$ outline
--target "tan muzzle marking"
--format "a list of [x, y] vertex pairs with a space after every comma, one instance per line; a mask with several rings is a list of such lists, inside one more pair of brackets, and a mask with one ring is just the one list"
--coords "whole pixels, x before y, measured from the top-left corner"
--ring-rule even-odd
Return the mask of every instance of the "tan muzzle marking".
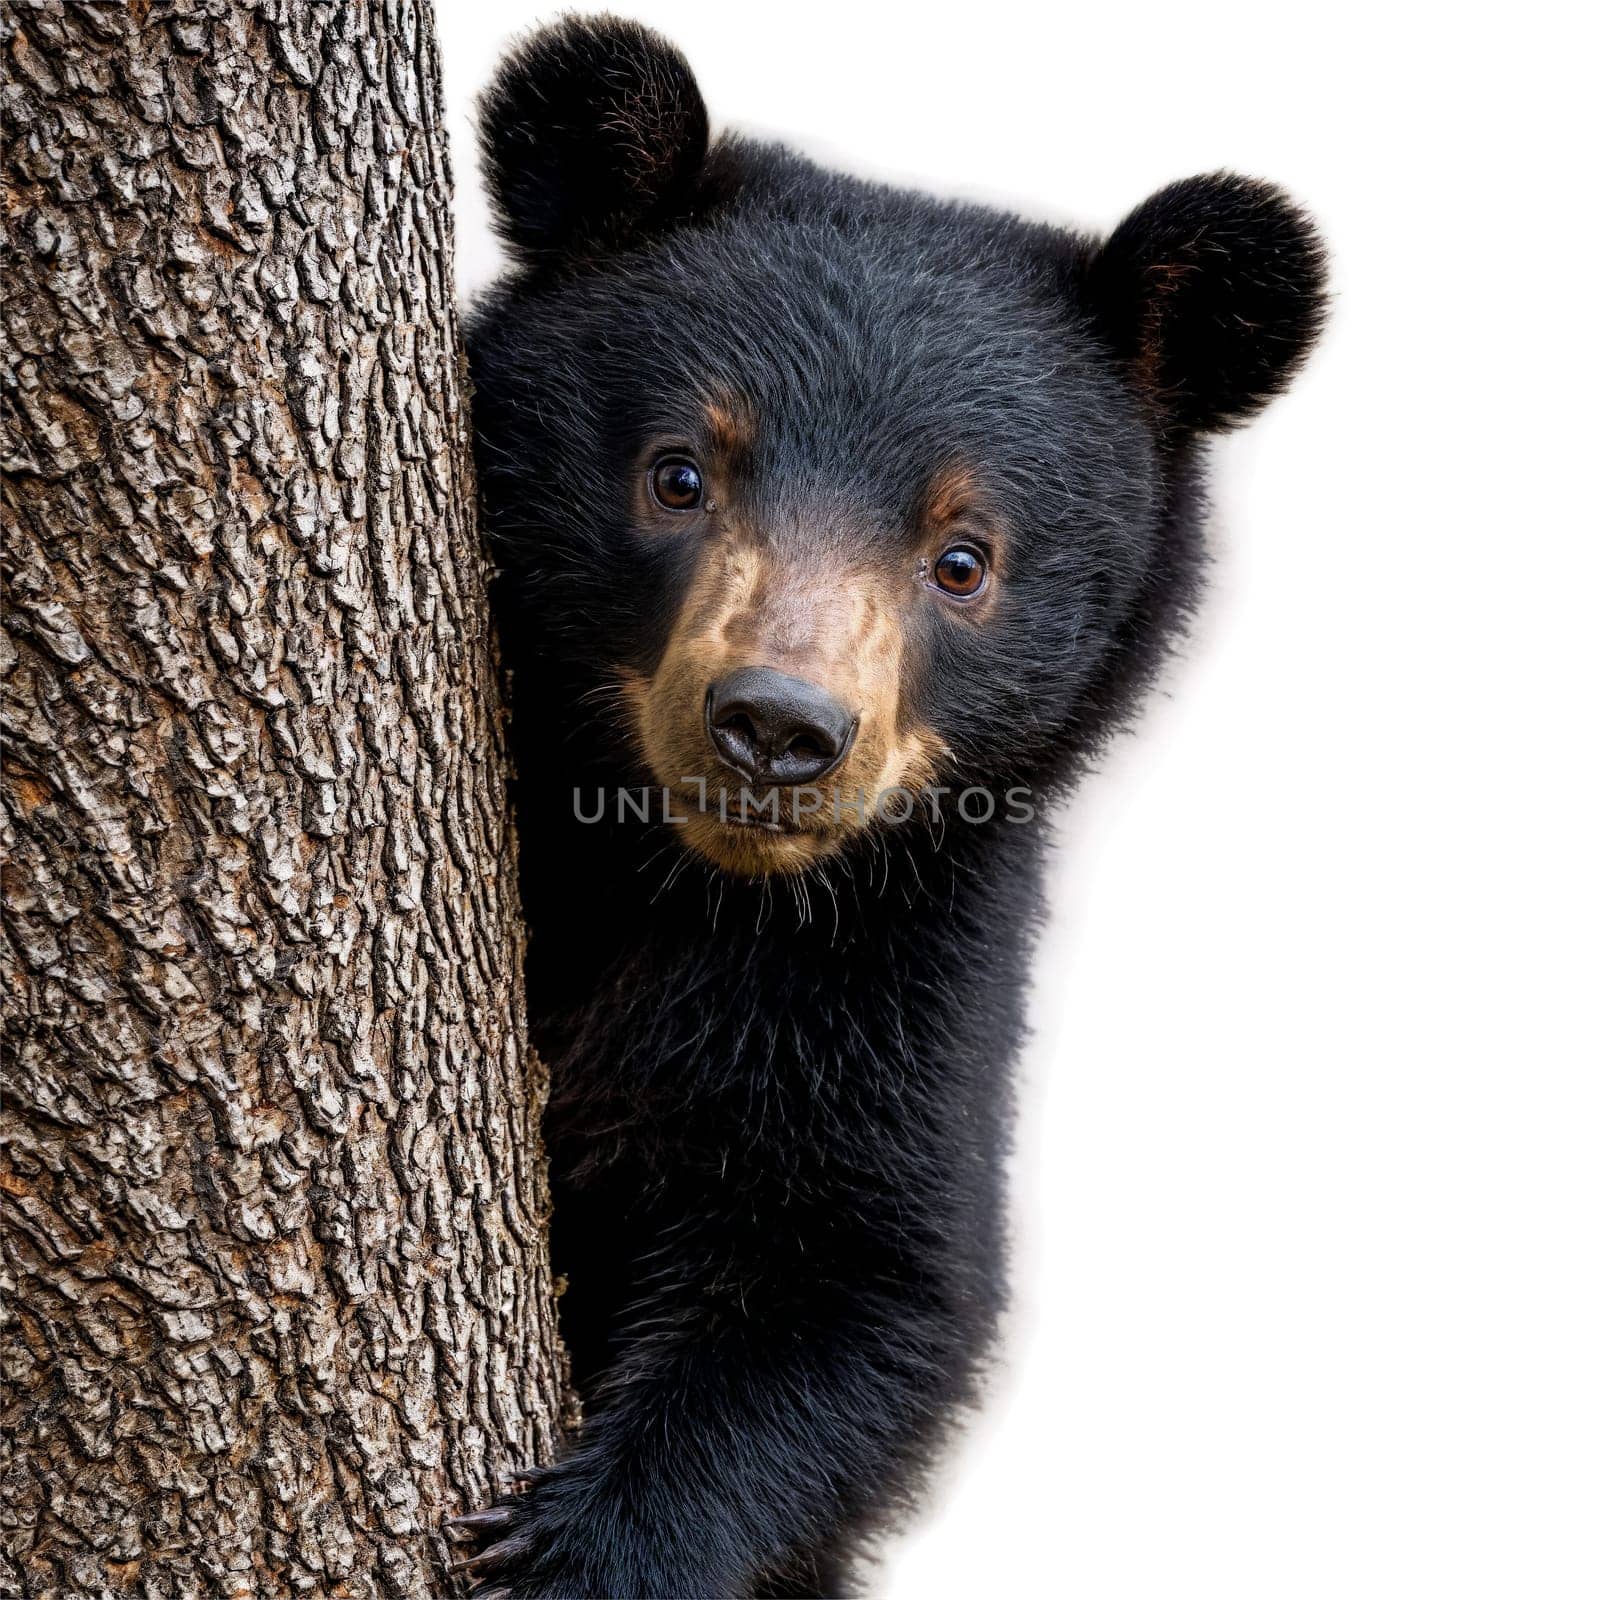
[[[718, 866], [746, 874], [802, 871], [869, 822], [872, 806], [890, 788], [916, 790], [932, 779], [934, 742], [925, 730], [903, 727], [902, 677], [906, 653], [904, 610], [915, 588], [910, 575], [862, 563], [820, 577], [784, 562], [773, 549], [725, 530], [705, 555], [657, 669], [650, 677], [625, 677], [624, 688], [641, 747], [656, 781], [671, 790], [682, 811], [695, 808], [703, 789], [709, 796], [709, 815], [695, 811], [682, 826], [687, 844]], [[761, 665], [816, 684], [856, 715], [858, 732], [843, 762], [816, 785], [821, 804], [780, 808], [788, 828], [783, 833], [725, 823], [717, 814], [719, 790], [737, 815], [741, 778], [720, 763], [706, 733], [704, 707], [709, 686], [736, 669]]]

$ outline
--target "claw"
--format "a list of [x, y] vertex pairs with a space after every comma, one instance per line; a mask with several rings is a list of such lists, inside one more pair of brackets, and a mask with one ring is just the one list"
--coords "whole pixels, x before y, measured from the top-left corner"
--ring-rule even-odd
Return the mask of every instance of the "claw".
[[525, 1542], [515, 1536], [495, 1543], [476, 1553], [451, 1564], [448, 1570], [453, 1575], [469, 1573], [480, 1568], [491, 1568], [498, 1567], [521, 1553]]
[[510, 1506], [497, 1505], [451, 1518], [446, 1521], [446, 1529], [451, 1537], [464, 1541], [500, 1531], [509, 1526], [516, 1517], [516, 1510]]

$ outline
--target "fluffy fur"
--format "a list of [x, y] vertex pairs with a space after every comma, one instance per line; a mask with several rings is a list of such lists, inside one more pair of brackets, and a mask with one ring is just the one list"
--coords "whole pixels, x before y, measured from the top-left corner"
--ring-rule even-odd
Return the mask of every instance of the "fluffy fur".
[[951, 1416], [969, 1399], [1004, 1296], [1003, 1164], [1030, 943], [1040, 910], [1042, 826], [941, 815], [859, 834], [803, 875], [741, 878], [687, 855], [672, 824], [576, 820], [572, 792], [651, 784], [622, 688], [652, 673], [704, 559], [695, 538], [642, 531], [636, 512], [639, 451], [651, 437], [693, 437], [709, 398], [736, 393], [756, 420], [737, 510], [782, 561], [813, 572], [819, 598], [841, 572], [910, 540], [931, 472], [968, 471], [1004, 544], [982, 613], [910, 597], [901, 705], [940, 744], [939, 783], [1060, 794], [1132, 709], [1195, 598], [1201, 567], [1198, 441], [1240, 420], [1283, 386], [1311, 344], [1323, 309], [1321, 251], [1306, 219], [1275, 189], [1228, 176], [1180, 183], [1139, 208], [1106, 242], [825, 172], [781, 148], [724, 136], [707, 145], [703, 104], [681, 56], [645, 30], [605, 19], [561, 23], [512, 55], [485, 100], [485, 163], [520, 266], [476, 309], [469, 330], [485, 520], [504, 571], [497, 602], [512, 691], [535, 1041], [553, 1069], [548, 1138], [563, 1326], [587, 1418], [562, 1460], [517, 1497], [462, 1521], [483, 1593], [500, 1597], [830, 1595], [852, 1592], [863, 1538], [908, 1502]]

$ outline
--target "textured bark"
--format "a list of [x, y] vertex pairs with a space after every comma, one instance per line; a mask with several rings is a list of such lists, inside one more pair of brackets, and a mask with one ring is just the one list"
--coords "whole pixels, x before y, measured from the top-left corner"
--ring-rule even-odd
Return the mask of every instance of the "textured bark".
[[414, 0], [71, 4], [8, 4], [4, 19], [6, 572], [3, 968], [6, 1105], [0, 1168], [9, 1285], [0, 1495], [0, 1593], [46, 1596], [405, 1596], [440, 1594], [441, 1516], [484, 1499], [494, 1470], [549, 1455], [559, 1395], [536, 1120], [544, 1088], [522, 1042], [521, 955], [502, 733], [473, 511], [437, 63], [430, 13]]

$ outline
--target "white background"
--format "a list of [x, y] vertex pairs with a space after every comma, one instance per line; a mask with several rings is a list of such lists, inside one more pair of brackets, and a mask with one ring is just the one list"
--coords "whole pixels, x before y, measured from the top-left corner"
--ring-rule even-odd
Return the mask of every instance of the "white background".
[[[1597, 249], [1591, 104], [1594, 41], [1577, 37], [1579, 9], [1418, 6], [919, 4], [679, 4], [622, 5], [686, 49], [717, 122], [774, 134], [838, 166], [1103, 229], [1166, 180], [1223, 166], [1283, 181], [1320, 217], [1334, 250], [1337, 298], [1330, 335], [1292, 395], [1214, 452], [1216, 576], [1200, 627], [1158, 699], [1064, 816], [1015, 1159], [1016, 1306], [994, 1391], [920, 1521], [888, 1549], [876, 1591], [895, 1599], [1000, 1596], [1587, 1600], [1600, 1596], [1600, 1095], [1596, 1078], [1595, 432]], [[438, 2], [459, 194], [462, 293], [496, 272], [469, 142], [468, 106], [512, 28], [548, 18], [551, 7]]]

